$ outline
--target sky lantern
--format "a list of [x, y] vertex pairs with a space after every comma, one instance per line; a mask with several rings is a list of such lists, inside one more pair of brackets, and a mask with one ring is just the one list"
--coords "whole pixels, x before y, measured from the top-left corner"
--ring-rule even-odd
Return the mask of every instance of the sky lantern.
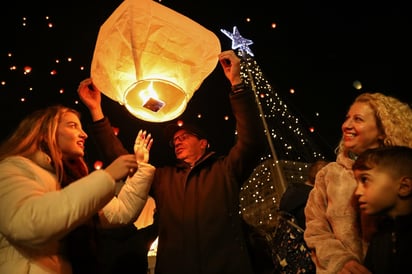
[[183, 113], [190, 99], [206, 78], [216, 67], [221, 49], [219, 40], [215, 34], [192, 20], [152, 0], [125, 0], [109, 17], [100, 28], [94, 51], [91, 68], [91, 76], [95, 85], [103, 94], [125, 106], [127, 110], [137, 118], [152, 122], [162, 122], [171, 120]]
[[94, 162], [94, 166], [95, 170], [99, 170], [102, 169], [103, 165], [103, 162], [99, 160], [98, 160]]

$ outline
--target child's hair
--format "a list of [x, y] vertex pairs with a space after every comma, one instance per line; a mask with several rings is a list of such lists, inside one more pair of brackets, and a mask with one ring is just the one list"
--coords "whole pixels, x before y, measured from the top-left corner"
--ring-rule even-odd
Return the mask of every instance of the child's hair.
[[396, 176], [403, 176], [412, 177], [412, 148], [404, 146], [387, 146], [367, 150], [359, 155], [352, 167], [352, 170], [369, 170], [375, 167], [378, 167], [387, 171]]

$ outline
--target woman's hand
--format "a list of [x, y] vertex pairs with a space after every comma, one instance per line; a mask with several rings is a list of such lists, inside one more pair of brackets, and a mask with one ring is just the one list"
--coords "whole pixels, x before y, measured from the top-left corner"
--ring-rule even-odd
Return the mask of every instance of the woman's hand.
[[140, 130], [135, 140], [134, 150], [136, 158], [137, 163], [142, 162], [148, 163], [149, 159], [149, 152], [151, 147], [153, 143], [153, 140], [151, 134], [146, 132], [146, 130]]
[[137, 165], [135, 155], [131, 154], [125, 154], [127, 155], [122, 155], [117, 158], [109, 165], [105, 168], [105, 171], [110, 174], [115, 181], [118, 181], [126, 177], [130, 172], [132, 170], [136, 171], [137, 167]]

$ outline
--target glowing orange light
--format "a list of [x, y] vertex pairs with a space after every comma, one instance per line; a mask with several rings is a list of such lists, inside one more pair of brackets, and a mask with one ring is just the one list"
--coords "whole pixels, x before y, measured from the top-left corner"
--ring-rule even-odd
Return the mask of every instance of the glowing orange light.
[[27, 74], [31, 72], [32, 68], [29, 66], [25, 66], [24, 69], [24, 73]]
[[94, 167], [96, 170], [100, 170], [103, 166], [103, 162], [99, 160], [97, 160], [96, 162], [95, 160]]
[[112, 127], [112, 129], [115, 135], [117, 136], [119, 132], [119, 128], [117, 127]]
[[314, 127], [310, 127], [309, 130], [311, 130], [309, 131], [313, 133], [315, 130], [315, 128]]
[[156, 112], [162, 108], [165, 104], [162, 100], [159, 99], [159, 96], [157, 92], [154, 88], [153, 85], [153, 81], [150, 81], [148, 86], [147, 88], [143, 88], [138, 95], [140, 98], [142, 102], [142, 106], [143, 106]]

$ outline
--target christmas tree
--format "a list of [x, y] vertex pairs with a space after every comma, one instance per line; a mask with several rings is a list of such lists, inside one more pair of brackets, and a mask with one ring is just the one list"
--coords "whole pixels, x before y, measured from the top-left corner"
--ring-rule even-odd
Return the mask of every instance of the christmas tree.
[[287, 104], [272, 87], [254, 58], [253, 53], [249, 47], [254, 42], [241, 36], [236, 25], [231, 32], [222, 29], [221, 31], [232, 40], [232, 49], [236, 50], [241, 60], [241, 75], [245, 83], [249, 85], [255, 93], [257, 103], [261, 116], [268, 142], [268, 148], [267, 155], [263, 155], [260, 163], [242, 188], [241, 197], [241, 212], [246, 222], [256, 227], [270, 228], [276, 225], [278, 202], [288, 183], [305, 181], [305, 172], [311, 162], [325, 157], [311, 135], [312, 128], [308, 128], [302, 120], [295, 116]]

